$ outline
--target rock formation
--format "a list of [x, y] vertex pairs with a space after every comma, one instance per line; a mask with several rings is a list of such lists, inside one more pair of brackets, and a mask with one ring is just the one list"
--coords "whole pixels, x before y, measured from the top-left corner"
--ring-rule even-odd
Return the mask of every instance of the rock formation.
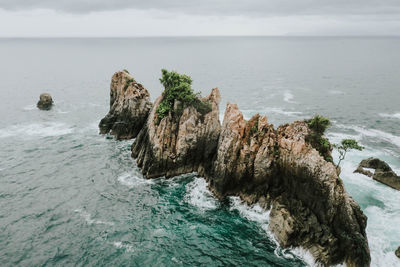
[[395, 254], [399, 259], [400, 257], [400, 245], [395, 252]]
[[135, 138], [143, 126], [146, 122], [150, 110], [152, 106], [149, 93], [141, 84], [136, 82], [132, 76], [126, 71], [118, 72], [113, 75], [110, 88], [110, 111], [101, 121], [99, 125], [101, 135], [102, 134], [110, 133], [118, 139], [128, 139]]
[[[354, 172], [363, 174], [373, 178], [373, 179], [391, 187], [395, 189], [400, 190], [400, 178], [391, 168], [387, 163], [377, 158], [371, 158], [365, 159], [361, 161], [358, 167]], [[375, 169], [374, 173], [368, 170], [363, 169], [366, 168]]]
[[[170, 94], [163, 93], [155, 102], [144, 125], [137, 123], [130, 128], [130, 133], [139, 133], [132, 146], [132, 154], [147, 179], [162, 176], [169, 177], [192, 172], [196, 172], [207, 179], [211, 191], [220, 199], [230, 196], [239, 196], [249, 204], [259, 203], [266, 209], [271, 209], [269, 227], [282, 247], [302, 247], [309, 250], [319, 264], [326, 265], [345, 263], [349, 266], [369, 266], [370, 256], [365, 230], [367, 219], [356, 202], [346, 192], [335, 165], [325, 160], [309, 141], [311, 132], [307, 123], [302, 121], [286, 124], [274, 129], [265, 116], [255, 115], [247, 122], [235, 104], [227, 104], [222, 129], [219, 121], [218, 105], [220, 101], [219, 89], [213, 89], [210, 95], [200, 100], [211, 104], [211, 111], [201, 112], [194, 106], [182, 103], [174, 98], [169, 103]], [[113, 78], [111, 94], [111, 109], [109, 117], [121, 114], [121, 110], [129, 110], [131, 114], [144, 114], [149, 106], [147, 91], [139, 90], [139, 86], [134, 87], [129, 94], [122, 91], [125, 73], [116, 73]], [[180, 94], [179, 87], [165, 77], [169, 76], [189, 81], [182, 88], [190, 89], [189, 77], [165, 71], [162, 81], [169, 86], [170, 92]], [[130, 99], [135, 90], [142, 93], [141, 97]], [[136, 121], [137, 115], [128, 120], [128, 122]], [[100, 124], [108, 125], [108, 119]]]
[[47, 93], [42, 93], [40, 96], [40, 98], [37, 104], [37, 107], [42, 110], [50, 110], [53, 104], [53, 101], [51, 95]]
[[345, 262], [350, 266], [367, 266], [370, 261], [369, 250], [365, 230], [367, 219], [359, 207], [346, 192], [342, 183], [337, 174], [336, 166], [329, 162], [325, 161], [316, 149], [306, 142], [306, 137], [310, 134], [310, 130], [305, 122], [299, 121], [281, 126], [276, 131], [267, 121], [266, 117], [255, 115], [249, 121], [245, 121], [242, 114], [236, 105], [228, 104], [226, 110], [218, 146], [217, 156], [214, 162], [212, 171], [206, 175], [212, 191], [218, 196], [238, 195], [250, 204], [260, 202], [267, 208], [272, 207], [270, 215], [269, 228], [275, 235], [279, 243], [284, 247], [294, 247], [301, 246], [309, 250], [316, 260], [325, 265], [330, 265]]
[[156, 115], [156, 109], [162, 100], [162, 96], [157, 99], [151, 111], [146, 124], [137, 137], [132, 146], [132, 156], [137, 159], [138, 166], [142, 168], [143, 174], [148, 178], [163, 176], [170, 177], [186, 173], [195, 172], [203, 174], [205, 169], [209, 169], [217, 146], [220, 128], [218, 105], [220, 101], [220, 95], [218, 89], [214, 88], [208, 97], [201, 99], [212, 104], [212, 111], [204, 115], [199, 112], [192, 106], [183, 107], [177, 100], [174, 104], [174, 112], [181, 116], [172, 116], [172, 111], [157, 124]]

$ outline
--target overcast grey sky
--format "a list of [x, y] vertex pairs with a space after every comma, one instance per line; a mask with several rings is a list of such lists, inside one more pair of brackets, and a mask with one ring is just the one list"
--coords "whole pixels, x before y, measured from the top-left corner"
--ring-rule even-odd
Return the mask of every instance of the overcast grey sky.
[[400, 0], [201, 0], [58, 0], [0, 0], [0, 37], [23, 37], [34, 36], [51, 37], [74, 36], [82, 37], [107, 36], [113, 37], [134, 36], [229, 35], [400, 35]]

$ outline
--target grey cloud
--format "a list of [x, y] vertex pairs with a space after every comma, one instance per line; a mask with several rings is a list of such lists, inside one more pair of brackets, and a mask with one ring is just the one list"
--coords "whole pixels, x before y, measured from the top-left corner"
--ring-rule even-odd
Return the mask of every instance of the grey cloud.
[[212, 15], [274, 16], [305, 15], [370, 15], [374, 16], [379, 15], [388, 15], [397, 17], [400, 13], [400, 0], [139, 0], [31, 0], [0, 0], [0, 8], [8, 10], [28, 10], [36, 8], [43, 8], [72, 13], [87, 13], [91, 12], [130, 9], [148, 10], [151, 9], [188, 14]]

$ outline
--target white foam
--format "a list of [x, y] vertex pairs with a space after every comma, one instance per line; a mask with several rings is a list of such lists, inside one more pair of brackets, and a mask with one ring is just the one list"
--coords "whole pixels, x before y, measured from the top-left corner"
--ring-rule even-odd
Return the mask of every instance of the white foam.
[[248, 205], [239, 198], [241, 197], [230, 197], [231, 205], [230, 210], [237, 210], [241, 216], [245, 217], [246, 218], [251, 221], [254, 221], [260, 224], [261, 228], [264, 230], [275, 240], [272, 234], [268, 229], [268, 224], [270, 212], [269, 210], [265, 210], [258, 204], [251, 206]]
[[[400, 233], [399, 229], [400, 221], [400, 192], [376, 181], [364, 175], [353, 172], [361, 159], [365, 158], [365, 156], [352, 154], [348, 155], [343, 163], [341, 176], [346, 186], [347, 191], [362, 205], [370, 204], [362, 210], [368, 218], [366, 231], [369, 243], [371, 254], [371, 266], [400, 266], [399, 259], [395, 256], [394, 252], [400, 244]], [[365, 198], [371, 198], [376, 201], [369, 200], [365, 203], [359, 201], [366, 201]], [[382, 152], [376, 151], [373, 154], [383, 155]]]
[[69, 134], [75, 130], [71, 127], [70, 127], [64, 123], [54, 122], [50, 122], [48, 123], [37, 123], [27, 124], [13, 125], [6, 128], [0, 130], [0, 138], [6, 138], [16, 136], [23, 138], [28, 137], [38, 137], [59, 136]]
[[120, 249], [124, 249], [128, 252], [133, 252], [134, 250], [132, 245], [128, 244], [127, 244], [124, 242], [114, 242], [113, 244], [116, 248]]
[[[356, 137], [357, 139], [361, 139], [367, 137], [372, 138], [370, 137], [378, 138], [385, 141], [393, 144], [397, 146], [398, 147], [400, 147], [400, 136], [396, 136], [396, 135], [379, 130], [373, 129], [367, 129], [364, 127], [352, 125], [346, 126], [348, 125], [338, 124], [334, 125], [336, 126], [343, 129], [348, 129], [353, 130], [359, 134], [355, 136], [346, 134], [335, 133], [336, 135], [351, 136], [352, 138]], [[328, 136], [330, 135], [334, 135], [334, 133], [329, 133]]]
[[266, 108], [261, 110], [262, 114], [263, 113], [269, 114], [267, 113], [273, 113], [280, 114], [288, 116], [298, 116], [302, 114], [302, 112], [296, 111], [290, 111], [284, 110], [281, 108]]
[[346, 94], [342, 91], [338, 90], [329, 90], [329, 92], [328, 90], [329, 94], [336, 95], [342, 95]]
[[128, 186], [126, 187], [132, 188], [139, 185], [148, 184], [154, 184], [154, 181], [150, 179], [145, 179], [140, 177], [138, 173], [125, 173], [123, 174], [117, 178], [119, 182], [123, 185]]
[[294, 96], [293, 95], [290, 91], [285, 91], [283, 95], [283, 100], [288, 103], [295, 103], [297, 102], [293, 101]]
[[373, 175], [375, 173], [375, 169], [371, 168], [366, 168], [364, 167], [363, 169], [372, 173]]
[[98, 220], [92, 219], [90, 214], [87, 212], [80, 209], [76, 209], [75, 212], [80, 214], [81, 217], [85, 219], [86, 223], [89, 225], [96, 224], [100, 224], [113, 226], [115, 224], [112, 222], [110, 222]]
[[243, 114], [245, 119], [250, 119], [252, 115], [258, 113], [262, 115], [266, 115], [267, 117], [272, 113], [283, 115], [290, 117], [297, 117], [301, 115], [302, 113], [303, 112], [295, 111], [290, 111], [282, 109], [283, 108], [269, 107], [271, 108], [266, 108], [258, 110], [246, 109], [248, 110], [242, 110]]
[[400, 147], [400, 137], [380, 130], [372, 129], [366, 129], [362, 127], [355, 126], [353, 129], [360, 133], [363, 136], [371, 137], [375, 137], [379, 138], [396, 145], [396, 146]]
[[34, 104], [26, 106], [22, 109], [24, 110], [27, 111], [29, 111], [37, 109], [36, 105], [32, 105]]
[[[240, 197], [230, 197], [231, 205], [230, 210], [237, 210], [241, 216], [246, 218], [251, 221], [257, 222], [260, 226], [274, 243], [276, 247], [274, 251], [275, 255], [280, 258], [293, 259], [293, 255], [295, 255], [302, 259], [306, 263], [311, 266], [316, 266], [313, 256], [307, 251], [301, 248], [286, 249], [282, 249], [279, 244], [274, 235], [268, 228], [269, 219], [270, 215], [270, 210], [265, 210], [258, 204], [250, 206], [246, 203], [241, 200]], [[291, 253], [287, 253], [288, 250]]]
[[212, 193], [208, 189], [206, 180], [203, 178], [195, 178], [194, 180], [186, 185], [186, 190], [185, 201], [203, 211], [208, 210], [216, 209], [218, 204], [217, 200], [215, 198]]
[[385, 113], [380, 113], [379, 115], [382, 117], [394, 119], [400, 119], [400, 113], [389, 114]]
[[[305, 249], [300, 247], [297, 247], [290, 250], [291, 254], [292, 253], [303, 260], [308, 266], [321, 266], [323, 265], [318, 265], [315, 261], [314, 257], [312, 255], [309, 251]], [[283, 254], [287, 257], [285, 258], [290, 258], [290, 254]]]
[[171, 260], [179, 264], [182, 264], [183, 262], [174, 257], [172, 257]]

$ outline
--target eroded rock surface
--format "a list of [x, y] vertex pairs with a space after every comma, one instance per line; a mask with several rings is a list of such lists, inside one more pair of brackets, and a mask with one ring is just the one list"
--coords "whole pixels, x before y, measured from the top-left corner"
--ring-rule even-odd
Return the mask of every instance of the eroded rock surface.
[[259, 203], [266, 209], [271, 209], [269, 227], [282, 247], [302, 247], [309, 250], [319, 264], [326, 265], [345, 263], [349, 266], [369, 266], [370, 256], [365, 230], [367, 219], [356, 202], [347, 193], [342, 182], [338, 176], [338, 170], [334, 164], [325, 160], [320, 154], [307, 140], [311, 132], [306, 122], [300, 121], [280, 126], [277, 130], [270, 124], [265, 116], [255, 115], [247, 122], [235, 104], [227, 104], [222, 129], [219, 120], [218, 105], [220, 101], [219, 89], [213, 89], [210, 95], [202, 100], [211, 103], [212, 109], [205, 114], [200, 112], [192, 105], [184, 106], [176, 99], [165, 117], [159, 118], [156, 111], [163, 98], [159, 97], [152, 108], [147, 90], [133, 80], [132, 76], [124, 72], [114, 74], [111, 86], [110, 113], [99, 123], [103, 133], [110, 131], [120, 138], [137, 137], [132, 145], [132, 156], [137, 159], [137, 163], [146, 178], [151, 178], [163, 176], [170, 177], [187, 173], [196, 172], [207, 179], [210, 189], [221, 199], [231, 195], [239, 196], [249, 204]]
[[[354, 172], [360, 173], [368, 176], [373, 178], [373, 179], [391, 187], [395, 189], [400, 190], [400, 178], [391, 168], [387, 163], [377, 158], [371, 158], [365, 159], [361, 161], [358, 167]], [[375, 169], [374, 173], [370, 172], [369, 170], [365, 170], [364, 168]]]
[[146, 122], [149, 113], [152, 105], [148, 91], [139, 83], [138, 84], [129, 73], [123, 71], [121, 72], [117, 72], [113, 75], [110, 87], [110, 111], [101, 121], [99, 125], [101, 135], [102, 134], [110, 133], [118, 139], [128, 139], [135, 138]]
[[53, 105], [53, 101], [51, 95], [47, 93], [42, 93], [40, 96], [40, 98], [37, 104], [37, 107], [42, 110], [47, 110], [51, 109], [52, 105]]
[[137, 137], [132, 146], [132, 156], [137, 159], [138, 166], [142, 168], [143, 174], [148, 178], [163, 176], [170, 177], [186, 173], [195, 172], [203, 174], [206, 169], [210, 169], [211, 165], [216, 149], [220, 132], [220, 127], [218, 105], [220, 101], [220, 93], [216, 87], [208, 97], [201, 99], [208, 102], [212, 105], [212, 111], [204, 115], [198, 112], [194, 106], [183, 107], [176, 101], [174, 107], [174, 113], [180, 116], [173, 116], [171, 112], [158, 123], [156, 119], [156, 111], [157, 107], [162, 100], [162, 96], [157, 99], [144, 127]]
[[218, 145], [217, 156], [211, 172], [207, 174], [211, 189], [217, 196], [238, 195], [250, 204], [257, 202], [263, 203], [264, 207], [272, 207], [270, 215], [269, 227], [283, 247], [294, 247], [301, 246], [309, 250], [318, 262], [329, 265], [345, 262], [350, 266], [368, 266], [370, 259], [368, 244], [365, 231], [367, 219], [359, 207], [346, 192], [333, 164], [324, 160], [322, 156], [306, 141], [306, 137], [310, 134], [310, 130], [305, 122], [299, 121], [281, 126], [276, 131], [267, 121], [266, 117], [256, 115], [248, 121], [244, 120], [242, 114], [235, 104], [228, 104], [225, 114]]

